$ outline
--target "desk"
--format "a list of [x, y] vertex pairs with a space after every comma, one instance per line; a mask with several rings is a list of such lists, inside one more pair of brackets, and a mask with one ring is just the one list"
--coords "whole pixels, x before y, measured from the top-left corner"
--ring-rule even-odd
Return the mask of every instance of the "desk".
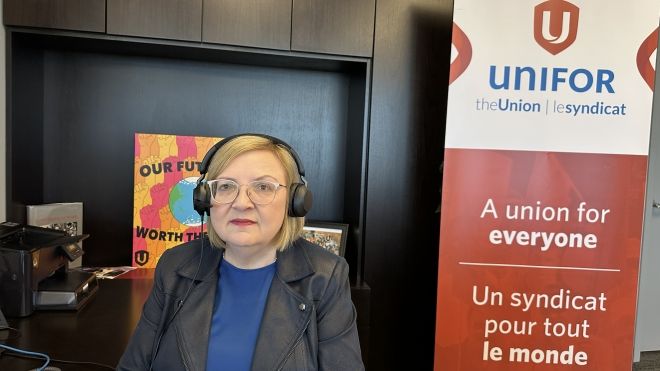
[[[29, 351], [45, 353], [52, 358], [70, 361], [88, 361], [116, 366], [140, 317], [143, 305], [152, 287], [154, 269], [138, 269], [129, 272], [113, 280], [99, 280], [99, 289], [96, 295], [85, 307], [78, 311], [36, 311], [30, 316], [23, 318], [8, 318], [9, 326], [20, 330], [20, 337], [0, 341], [4, 344]], [[369, 335], [369, 306], [370, 288], [366, 285], [351, 288], [358, 315], [357, 323], [363, 358], [366, 367]], [[41, 366], [44, 361], [19, 358], [2, 353], [0, 357], [0, 370], [23, 371]], [[59, 368], [63, 371], [90, 371], [104, 369], [88, 365], [75, 365], [51, 362], [51, 365]], [[0, 339], [6, 336], [7, 331], [0, 331]], [[16, 334], [12, 330], [9, 335], [13, 337]]]
[[[141, 272], [132, 272], [113, 280], [100, 280], [98, 292], [85, 307], [78, 311], [36, 311], [30, 316], [23, 318], [7, 318], [9, 325], [20, 331], [20, 337], [2, 341], [3, 344], [26, 350], [48, 354], [52, 358], [76, 361], [89, 361], [116, 366], [140, 317], [143, 304], [151, 289], [153, 281], [150, 277], [154, 272]], [[43, 365], [43, 361], [19, 358], [1, 353], [0, 358], [0, 370], [24, 371]], [[57, 367], [64, 371], [90, 371], [103, 369], [88, 365], [75, 365], [51, 362], [51, 366]], [[0, 331], [0, 339], [7, 336], [7, 331]], [[15, 331], [10, 331], [10, 337], [15, 336]]]

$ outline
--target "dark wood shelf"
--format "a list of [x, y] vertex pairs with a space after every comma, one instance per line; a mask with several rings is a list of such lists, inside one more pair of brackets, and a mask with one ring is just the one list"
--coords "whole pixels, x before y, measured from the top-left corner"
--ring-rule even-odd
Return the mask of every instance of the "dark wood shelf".
[[32, 33], [11, 29], [8, 34], [10, 79], [8, 84], [9, 110], [7, 125], [8, 151], [8, 219], [25, 223], [25, 205], [55, 202], [81, 201], [84, 205], [85, 233], [91, 234], [85, 245], [84, 265], [131, 265], [132, 246], [134, 133], [138, 132], [222, 137], [244, 132], [263, 132], [282, 138], [293, 146], [302, 158], [316, 201], [309, 218], [347, 223], [350, 227], [346, 257], [350, 264], [352, 282], [360, 282], [365, 175], [367, 118], [366, 113], [369, 61], [364, 59], [322, 58], [287, 52], [258, 53], [254, 50], [210, 48], [180, 44], [147, 44], [131, 40]]

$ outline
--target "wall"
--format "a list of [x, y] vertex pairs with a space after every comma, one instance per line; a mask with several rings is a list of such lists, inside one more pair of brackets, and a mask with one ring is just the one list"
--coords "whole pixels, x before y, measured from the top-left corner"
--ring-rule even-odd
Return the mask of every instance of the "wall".
[[445, 118], [451, 45], [451, 33], [453, 0], [379, 0], [377, 4], [373, 67], [365, 240], [365, 278], [372, 289], [369, 370], [431, 370], [433, 363], [434, 330], [439, 232], [439, 215], [436, 210], [440, 202], [441, 173], [440, 168], [443, 155]]

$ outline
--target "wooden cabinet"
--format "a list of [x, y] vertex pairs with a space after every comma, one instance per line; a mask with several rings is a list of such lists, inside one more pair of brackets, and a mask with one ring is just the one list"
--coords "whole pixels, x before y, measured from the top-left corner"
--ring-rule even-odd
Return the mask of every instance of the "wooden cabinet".
[[71, 30], [98, 32], [105, 32], [105, 0], [4, 0], [3, 8], [4, 20], [4, 25], [38, 27]]
[[137, 36], [190, 41], [201, 41], [202, 4], [202, 0], [107, 0], [107, 34]]
[[104, 32], [108, 34], [211, 43], [251, 47], [367, 57], [372, 57], [374, 26], [375, 0], [4, 0], [4, 24], [10, 26], [22, 26], [98, 32]]
[[373, 48], [373, 41], [375, 6], [375, 0], [293, 0], [291, 50], [371, 57]]
[[204, 0], [204, 7], [202, 41], [206, 42], [286, 50], [290, 49], [291, 23], [291, 12], [292, 0], [271, 0], [267, 1], [259, 0]]

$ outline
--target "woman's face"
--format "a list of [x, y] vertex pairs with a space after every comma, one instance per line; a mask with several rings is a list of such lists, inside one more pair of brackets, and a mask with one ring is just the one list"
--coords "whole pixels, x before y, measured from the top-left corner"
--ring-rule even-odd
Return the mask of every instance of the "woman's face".
[[253, 252], [263, 249], [277, 249], [273, 244], [274, 238], [281, 228], [286, 214], [287, 190], [283, 186], [277, 189], [274, 200], [270, 204], [260, 205], [254, 204], [247, 196], [247, 184], [256, 180], [263, 180], [286, 185], [286, 173], [282, 164], [272, 152], [265, 150], [254, 150], [240, 154], [222, 171], [216, 179], [230, 179], [241, 185], [237, 197], [232, 203], [224, 204], [214, 203], [210, 210], [210, 217], [213, 228], [226, 243], [228, 249], [249, 249]]

